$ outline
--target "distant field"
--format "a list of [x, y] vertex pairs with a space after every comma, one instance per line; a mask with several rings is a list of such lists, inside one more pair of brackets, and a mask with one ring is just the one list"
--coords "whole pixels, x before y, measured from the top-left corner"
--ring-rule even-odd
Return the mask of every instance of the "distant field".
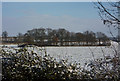
[[[65, 58], [63, 59], [68, 59], [69, 62], [73, 61], [71, 62], [77, 61], [75, 62], [80, 62], [82, 66], [85, 62], [91, 62], [89, 61], [94, 59], [92, 58], [103, 58], [103, 54], [106, 56], [113, 56], [114, 54], [114, 50], [118, 49], [117, 48], [117, 44], [115, 43], [113, 43], [112, 46], [96, 46], [98, 47], [92, 46], [85, 46], [87, 47], [83, 46], [84, 47], [80, 46], [82, 47], [77, 46], [73, 47], [42, 47], [47, 53], [48, 54], [49, 54], [54, 57], [58, 60], [62, 59]], [[6, 46], [11, 47], [18, 48], [17, 45], [8, 45]], [[44, 54], [44, 50], [43, 52], [39, 52], [39, 54]], [[35, 48], [34, 51], [38, 52]], [[2, 46], [1, 44], [0, 46]], [[40, 46], [39, 48], [41, 48]]]
[[72, 62], [76, 61], [81, 63], [82, 66], [85, 62], [90, 62], [88, 61], [93, 60], [93, 55], [95, 59], [96, 58], [103, 58], [103, 54], [107, 55], [105, 56], [110, 56], [108, 55], [112, 56], [113, 54], [113, 50], [109, 47], [47, 47], [45, 48], [47, 52], [47, 53], [54, 57], [57, 57], [59, 59], [63, 58], [67, 58], [69, 62], [70, 61], [74, 61]]

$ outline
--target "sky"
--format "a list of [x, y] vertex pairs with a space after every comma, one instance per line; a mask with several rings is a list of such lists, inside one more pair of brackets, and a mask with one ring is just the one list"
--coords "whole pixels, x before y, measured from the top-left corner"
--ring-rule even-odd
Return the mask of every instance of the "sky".
[[[35, 28], [50, 28], [55, 29], [64, 28], [72, 32], [83, 32], [89, 30], [95, 32], [102, 32], [109, 36], [110, 36], [109, 30], [108, 27], [104, 26], [103, 23], [100, 18], [97, 11], [98, 11], [95, 7], [94, 9], [95, 5], [91, 2], [3, 2], [2, 5], [2, 30], [5, 31], [5, 30], [8, 32], [9, 36], [15, 36], [19, 33], [23, 33], [23, 34], [29, 30]], [[117, 35], [116, 34], [116, 30], [112, 29], [113, 34]]]
[[[4, 2], [95, 2], [99, 0], [97, 0], [1, 0]], [[108, 2], [109, 1], [114, 2], [118, 2], [120, 0], [100, 0], [98, 1], [104, 2]]]

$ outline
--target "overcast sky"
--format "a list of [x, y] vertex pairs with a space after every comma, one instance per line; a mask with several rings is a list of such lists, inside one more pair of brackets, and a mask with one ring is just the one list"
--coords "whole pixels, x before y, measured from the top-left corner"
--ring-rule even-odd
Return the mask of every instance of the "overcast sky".
[[[52, 29], [64, 28], [70, 31], [77, 32], [83, 32], [87, 30], [93, 31], [96, 32], [103, 32], [110, 36], [108, 28], [104, 26], [98, 14], [97, 9], [94, 8], [94, 4], [91, 2], [3, 2], [2, 7], [2, 27], [4, 32], [6, 30], [10, 36], [14, 36], [18, 34], [20, 31], [20, 33], [24, 33], [28, 30], [35, 28], [41, 28], [39, 27], [46, 28], [54, 28]], [[116, 30], [115, 32], [113, 28], [112, 31], [115, 35], [116, 34]]]

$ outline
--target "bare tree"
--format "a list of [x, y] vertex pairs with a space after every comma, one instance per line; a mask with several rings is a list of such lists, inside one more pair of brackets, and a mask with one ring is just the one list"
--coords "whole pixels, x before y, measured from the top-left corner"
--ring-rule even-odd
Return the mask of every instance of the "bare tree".
[[17, 38], [17, 43], [22, 43], [23, 42], [23, 38], [25, 36], [21, 33], [18, 33]]
[[7, 31], [5, 31], [2, 33], [2, 37], [8, 37], [8, 35]]
[[120, 19], [118, 17], [118, 9], [120, 8], [120, 4], [119, 6], [120, 2], [109, 2], [106, 4], [98, 1], [98, 3], [95, 3], [96, 7], [99, 11], [99, 13], [98, 11], [99, 15], [103, 21], [104, 24], [111, 25], [115, 27], [118, 27], [118, 24], [120, 24]]
[[[118, 53], [120, 56], [119, 52], [120, 54], [120, 1], [116, 2], [112, 2], [108, 1], [107, 3], [103, 3], [99, 1], [96, 3], [95, 2], [96, 8], [100, 11], [98, 11], [101, 18], [104, 24], [108, 26], [110, 29], [110, 27], [114, 27], [118, 29], [118, 45], [119, 43], [118, 48]], [[110, 30], [111, 35], [115, 38], [111, 31]]]
[[7, 39], [8, 35], [7, 31], [3, 31], [5, 32], [2, 32], [2, 38], [6, 39], [2, 42], [7, 42]]
[[58, 35], [58, 37], [60, 41], [62, 47], [64, 40], [65, 42], [65, 37], [66, 39], [67, 33], [68, 31], [64, 29], [58, 29], [58, 33], [57, 31]]

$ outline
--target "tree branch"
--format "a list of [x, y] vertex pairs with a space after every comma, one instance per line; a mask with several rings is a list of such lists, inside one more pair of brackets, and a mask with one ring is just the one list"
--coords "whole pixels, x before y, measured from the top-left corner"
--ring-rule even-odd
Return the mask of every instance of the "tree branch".
[[101, 3], [102, 2], [98, 2], [98, 3], [103, 9], [106, 13], [118, 22], [120, 22], [120, 20], [111, 14]]

